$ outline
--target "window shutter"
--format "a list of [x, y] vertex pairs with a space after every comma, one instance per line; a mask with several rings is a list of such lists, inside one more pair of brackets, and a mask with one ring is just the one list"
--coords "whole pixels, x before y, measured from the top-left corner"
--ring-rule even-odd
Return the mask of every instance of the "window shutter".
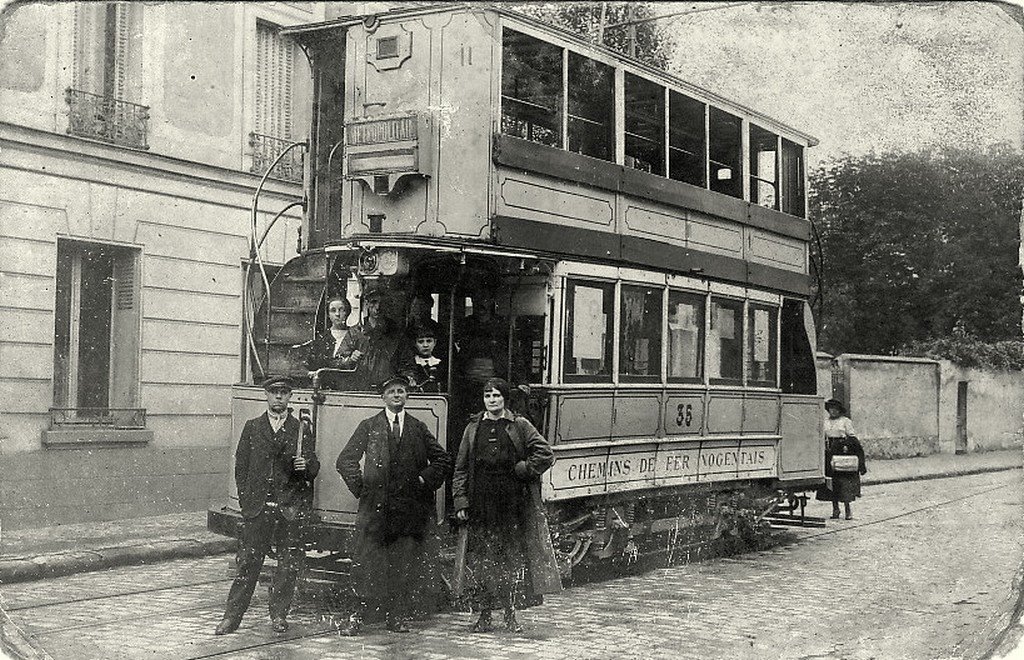
[[127, 252], [116, 257], [113, 264], [114, 292], [116, 309], [129, 311], [135, 309], [135, 261], [133, 253]]
[[266, 123], [267, 85], [267, 74], [269, 70], [269, 51], [270, 31], [267, 25], [261, 23], [257, 24], [257, 55], [256, 78], [255, 127], [257, 133], [267, 133]]
[[129, 42], [130, 36], [129, 32], [130, 28], [129, 19], [130, 5], [120, 3], [115, 5], [116, 17], [116, 33], [114, 39], [115, 46], [114, 61], [114, 70], [112, 74], [114, 78], [114, 97], [120, 99], [125, 99], [126, 83], [128, 64]]
[[281, 37], [275, 26], [261, 22], [257, 24], [256, 100], [255, 123], [255, 132], [282, 139], [290, 139], [292, 122], [291, 102], [294, 61], [294, 45]]

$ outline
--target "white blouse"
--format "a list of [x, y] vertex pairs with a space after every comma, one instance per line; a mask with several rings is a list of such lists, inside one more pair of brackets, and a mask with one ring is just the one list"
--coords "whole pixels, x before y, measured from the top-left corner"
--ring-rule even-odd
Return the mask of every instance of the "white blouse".
[[842, 438], [850, 436], [856, 436], [851, 420], [844, 415], [834, 419], [830, 418], [826, 418], [824, 422], [824, 433], [826, 438]]

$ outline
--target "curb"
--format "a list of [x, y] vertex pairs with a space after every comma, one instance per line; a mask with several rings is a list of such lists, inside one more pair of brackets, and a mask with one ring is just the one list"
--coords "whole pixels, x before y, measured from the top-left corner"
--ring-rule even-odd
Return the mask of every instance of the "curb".
[[[219, 538], [209, 540], [179, 539], [78, 551], [55, 553], [29, 557], [0, 560], [0, 584], [9, 584], [102, 570], [122, 566], [145, 564], [184, 558], [195, 558], [236, 552], [238, 540], [231, 538]], [[1021, 469], [1022, 465], [1001, 465], [924, 474], [869, 478], [861, 480], [864, 486], [944, 478]], [[0, 648], [6, 648], [9, 634], [0, 618]], [[17, 645], [16, 640], [11, 640], [12, 645]], [[15, 652], [14, 657], [21, 657]]]
[[885, 477], [877, 478], [862, 478], [862, 485], [866, 486], [905, 482], [947, 478], [1005, 471], [1022, 469], [1023, 465], [1008, 465], [990, 466], [924, 474]]
[[152, 563], [174, 559], [209, 556], [234, 552], [237, 547], [237, 539], [226, 538], [212, 540], [180, 539], [83, 551], [56, 553], [27, 558], [0, 560], [0, 585], [102, 570], [114, 567]]

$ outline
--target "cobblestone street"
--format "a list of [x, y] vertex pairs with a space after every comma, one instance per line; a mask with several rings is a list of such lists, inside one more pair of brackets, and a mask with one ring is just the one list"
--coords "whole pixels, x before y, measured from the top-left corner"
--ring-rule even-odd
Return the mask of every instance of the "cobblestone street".
[[[1015, 595], [1012, 586], [1021, 559], [1022, 505], [1021, 471], [872, 486], [854, 506], [855, 521], [830, 521], [826, 530], [800, 530], [798, 543], [768, 552], [665, 569], [573, 588], [524, 613], [525, 635], [469, 635], [470, 613], [449, 613], [415, 625], [412, 635], [394, 635], [372, 626], [363, 638], [339, 639], [329, 618], [305, 605], [291, 615], [292, 628], [285, 637], [273, 636], [266, 617], [266, 589], [262, 586], [238, 634], [213, 637], [228, 588], [227, 557], [184, 560], [13, 585], [3, 588], [3, 604], [12, 620], [55, 658], [377, 658], [977, 658], [1008, 623]], [[828, 515], [828, 504], [813, 503], [811, 514]]]

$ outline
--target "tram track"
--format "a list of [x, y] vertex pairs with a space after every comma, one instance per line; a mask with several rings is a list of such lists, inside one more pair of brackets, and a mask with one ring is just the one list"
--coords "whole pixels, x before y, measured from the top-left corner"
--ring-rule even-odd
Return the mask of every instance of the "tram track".
[[176, 589], [181, 589], [212, 584], [231, 582], [232, 578], [227, 577], [210, 580], [136, 590], [117, 593], [83, 597], [70, 599], [10, 607], [4, 607], [3, 610], [9, 613], [54, 606], [68, 605], [106, 599], [156, 593]]
[[[270, 639], [263, 638], [239, 639], [240, 644], [225, 648], [193, 649], [187, 657], [191, 660], [226, 657], [263, 650], [269, 650], [302, 640], [335, 635], [337, 628], [331, 621], [333, 613], [329, 613], [325, 618], [313, 623], [300, 623], [295, 626], [294, 633]], [[86, 596], [57, 601], [21, 605], [2, 609], [9, 614], [16, 613], [22, 616], [31, 616], [32, 611], [50, 607], [86, 605], [112, 599], [159, 594], [205, 586], [230, 583], [231, 577], [222, 577], [143, 589], [133, 589], [118, 593]], [[827, 530], [800, 535], [797, 543], [863, 528], [885, 524], [897, 520], [923, 514], [957, 503], [1005, 490], [1017, 483], [1014, 479], [1006, 482], [883, 517]], [[45, 640], [53, 636], [78, 630], [86, 630], [115, 625], [129, 621], [150, 620], [168, 616], [220, 609], [222, 603], [221, 599], [207, 600], [184, 607], [165, 608], [151, 613], [126, 615], [122, 617], [111, 617], [32, 632], [31, 636], [40, 640]], [[585, 582], [603, 581], [615, 576], [591, 579]], [[568, 588], [583, 584], [578, 582]], [[314, 629], [302, 631], [314, 625]]]
[[840, 528], [800, 535], [799, 541], [809, 540], [851, 531], [859, 528], [877, 525], [936, 509], [940, 507], [970, 499], [993, 492], [1007, 488], [1014, 482], [1008, 482], [1003, 484], [984, 489], [973, 493], [945, 500], [922, 507], [877, 519], [844, 526]]

